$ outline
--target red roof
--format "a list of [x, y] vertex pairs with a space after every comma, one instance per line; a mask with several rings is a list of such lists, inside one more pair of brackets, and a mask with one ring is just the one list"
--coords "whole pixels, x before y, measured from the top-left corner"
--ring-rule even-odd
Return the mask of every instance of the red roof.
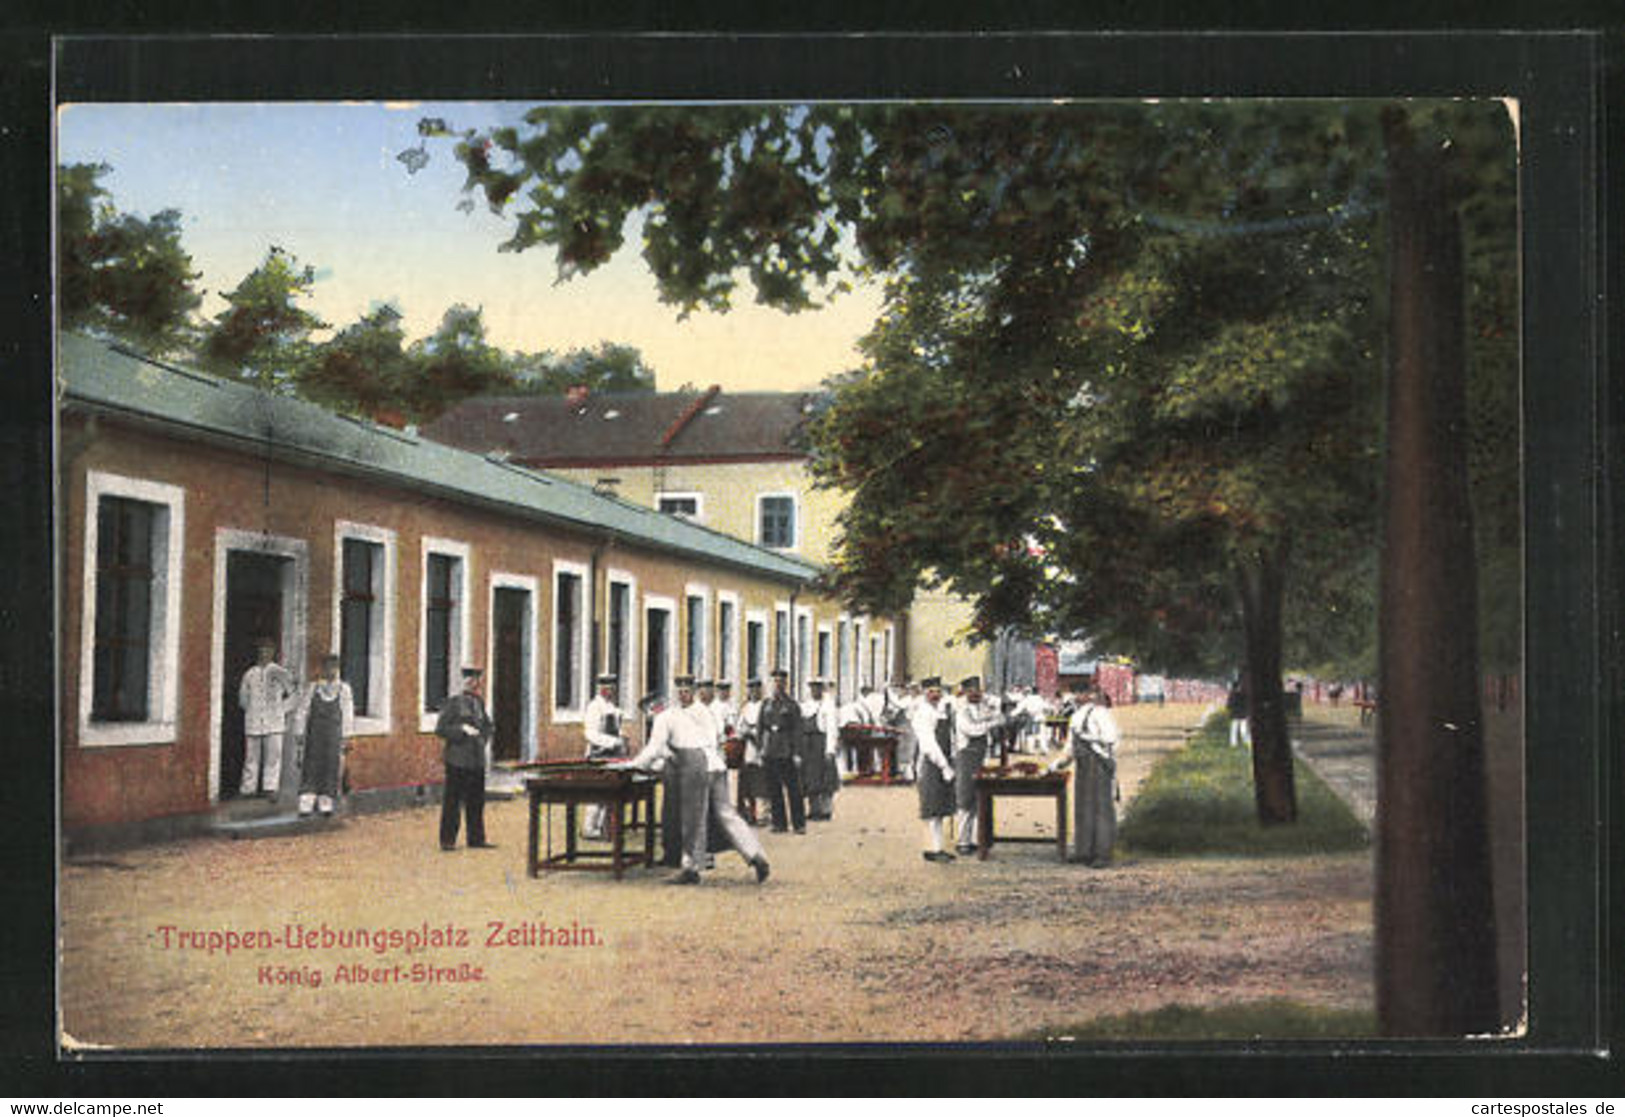
[[715, 388], [700, 392], [601, 394], [576, 404], [563, 397], [511, 396], [475, 397], [455, 406], [421, 430], [424, 437], [478, 453], [504, 453], [516, 461], [543, 467], [622, 465], [675, 461], [710, 462], [799, 459], [808, 456], [798, 443], [799, 429], [819, 397], [811, 393], [756, 392], [730, 393]]

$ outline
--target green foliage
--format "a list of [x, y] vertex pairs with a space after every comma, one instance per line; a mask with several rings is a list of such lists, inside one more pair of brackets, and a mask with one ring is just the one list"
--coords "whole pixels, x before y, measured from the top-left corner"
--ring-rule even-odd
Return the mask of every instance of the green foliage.
[[645, 362], [637, 347], [603, 341], [595, 347], [570, 350], [561, 356], [546, 352], [531, 355], [517, 354], [512, 359], [515, 379], [514, 390], [522, 394], [561, 395], [576, 386], [584, 386], [594, 393], [653, 393], [656, 387], [655, 372]]
[[1197, 855], [1283, 855], [1340, 852], [1367, 848], [1370, 835], [1350, 810], [1306, 765], [1295, 764], [1295, 779], [1298, 792], [1298, 822], [1292, 827], [1263, 827], [1257, 822], [1249, 750], [1228, 746], [1228, 718], [1223, 714], [1214, 716], [1186, 747], [1159, 760], [1140, 789], [1120, 829], [1120, 843], [1125, 852], [1166, 856]]
[[220, 376], [247, 381], [267, 390], [291, 393], [304, 375], [304, 370], [315, 355], [311, 334], [326, 328], [326, 323], [297, 304], [310, 295], [315, 282], [314, 269], [300, 264], [294, 256], [278, 246], [271, 247], [262, 263], [224, 297], [228, 306], [205, 332], [200, 357], [205, 368]]
[[421, 420], [432, 419], [460, 400], [477, 395], [512, 390], [514, 375], [506, 355], [487, 341], [482, 311], [459, 304], [448, 309], [435, 333], [413, 344], [409, 351], [411, 373], [404, 394], [409, 414]]
[[1197, 1006], [1170, 1004], [1154, 1010], [1100, 1017], [1068, 1026], [1046, 1029], [1027, 1038], [1047, 1041], [1058, 1046], [1067, 1041], [1083, 1040], [1140, 1041], [1264, 1040], [1333, 1039], [1374, 1037], [1379, 1033], [1374, 1010], [1331, 1009], [1278, 998], [1231, 1005]]
[[408, 395], [416, 374], [407, 352], [400, 311], [386, 303], [365, 315], [315, 348], [312, 359], [299, 370], [298, 391], [305, 397], [332, 409], [376, 418], [395, 413], [406, 415], [411, 411]]
[[157, 356], [183, 348], [191, 340], [192, 316], [202, 300], [191, 284], [198, 276], [181, 244], [179, 211], [167, 208], [146, 219], [116, 211], [100, 179], [112, 170], [105, 164], [78, 164], [58, 167], [58, 303], [63, 327], [116, 337]]
[[[911, 104], [533, 109], [522, 128], [464, 134], [456, 150], [468, 169], [467, 186], [514, 220], [506, 251], [550, 247], [563, 277], [601, 265], [621, 246], [634, 213], [643, 215], [643, 254], [664, 298], [686, 308], [726, 308], [747, 276], [758, 302], [797, 311], [838, 290], [849, 271], [885, 277], [886, 308], [865, 342], [863, 367], [832, 381], [835, 401], [806, 432], [819, 482], [850, 494], [829, 580], [856, 607], [879, 613], [903, 608], [917, 584], [942, 585], [977, 601], [976, 632], [1084, 633], [1157, 669], [1219, 671], [1238, 658], [1239, 574], [1285, 556], [1282, 609], [1288, 662], [1364, 662], [1372, 649], [1374, 593], [1367, 591], [1377, 534], [1383, 342], [1380, 127], [1374, 103], [1252, 102], [1024, 106]], [[1456, 145], [1468, 170], [1464, 203], [1498, 252], [1510, 251], [1508, 212], [1485, 167], [1511, 158], [1494, 106], [1437, 102], [1413, 108], [1436, 141]], [[1510, 311], [1508, 275], [1484, 252], [1475, 303]], [[1501, 312], [1489, 329], [1501, 338], [1516, 315]], [[1496, 483], [1483, 496], [1506, 504], [1508, 486]], [[1489, 409], [1505, 420], [1505, 390]]]

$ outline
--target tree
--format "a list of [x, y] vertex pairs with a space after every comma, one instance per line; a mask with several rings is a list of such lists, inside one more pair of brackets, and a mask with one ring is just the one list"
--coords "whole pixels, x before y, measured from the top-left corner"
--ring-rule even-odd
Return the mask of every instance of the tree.
[[[1457, 146], [1423, 141], [1402, 109], [1384, 114], [1390, 205], [1391, 351], [1388, 405], [1385, 550], [1382, 563], [1376, 944], [1378, 1013], [1388, 1034], [1458, 1034], [1493, 1031], [1500, 1023], [1482, 716], [1480, 709], [1475, 534], [1469, 474], [1467, 316], [1460, 211], [1472, 169]], [[1482, 175], [1494, 183], [1494, 163]]]
[[515, 390], [523, 394], [561, 395], [574, 386], [584, 386], [594, 393], [635, 393], [656, 391], [655, 371], [649, 367], [637, 347], [603, 341], [595, 347], [573, 349], [558, 357], [549, 351], [530, 355], [518, 354], [511, 358], [515, 379]]
[[300, 265], [295, 257], [279, 246], [271, 246], [263, 262], [246, 276], [234, 290], [224, 296], [228, 306], [205, 332], [199, 356], [205, 368], [218, 375], [248, 381], [263, 389], [285, 393], [293, 391], [313, 353], [312, 333], [327, 328], [322, 319], [298, 306], [298, 300], [309, 297], [315, 282], [314, 268]]
[[297, 386], [300, 394], [324, 406], [377, 419], [407, 412], [405, 394], [415, 374], [407, 352], [400, 312], [390, 304], [380, 305], [315, 348], [313, 359], [300, 368]]
[[181, 243], [179, 210], [165, 209], [145, 219], [117, 211], [100, 179], [112, 170], [106, 164], [77, 164], [58, 167], [58, 304], [63, 326], [117, 337], [157, 356], [186, 347], [190, 338], [192, 317], [202, 300], [191, 284], [199, 277]]
[[413, 344], [408, 351], [410, 363], [409, 377], [402, 391], [402, 399], [409, 415], [417, 421], [431, 420], [460, 400], [477, 395], [512, 390], [514, 375], [505, 355], [487, 341], [482, 311], [458, 303], [446, 311], [435, 333]]
[[[1336, 426], [1360, 350], [1351, 333], [1370, 280], [1351, 265], [1332, 206], [1345, 201], [1354, 160], [1339, 127], [1303, 110], [1064, 105], [1048, 111], [897, 105], [751, 108], [681, 115], [654, 109], [531, 113], [524, 137], [515, 128], [464, 139], [457, 150], [493, 207], [524, 197], [508, 249], [552, 245], [562, 274], [598, 265], [616, 249], [630, 211], [645, 206], [645, 255], [665, 297], [685, 308], [728, 305], [738, 270], [748, 270], [759, 301], [795, 311], [839, 284], [844, 231], [870, 268], [890, 276], [886, 316], [870, 339], [865, 379], [848, 381], [811, 435], [821, 477], [854, 493], [835, 562], [835, 584], [861, 608], [898, 608], [922, 575], [976, 599], [984, 637], [1010, 624], [1077, 625], [1187, 661], [1238, 618], [1254, 697], [1260, 817], [1285, 822], [1294, 811], [1280, 684], [1282, 605], [1295, 516], [1352, 533], [1371, 520], [1370, 483], [1355, 483], [1375, 465], [1360, 443], [1367, 421], [1345, 437]], [[1295, 241], [1270, 230], [1213, 244], [1153, 228], [1135, 195], [1225, 217], [1226, 232], [1310, 220]], [[1340, 264], [1296, 282], [1305, 260], [1335, 247]], [[1256, 142], [1291, 151], [1236, 166]], [[1339, 455], [1358, 460], [1305, 471]]]

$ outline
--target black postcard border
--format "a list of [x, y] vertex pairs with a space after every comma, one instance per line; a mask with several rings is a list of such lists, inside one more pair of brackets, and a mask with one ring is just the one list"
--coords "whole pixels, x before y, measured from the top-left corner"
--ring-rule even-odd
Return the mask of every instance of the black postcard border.
[[[1605, 193], [1603, 138], [1617, 155], [1619, 126], [1601, 112], [1618, 56], [1616, 35], [1560, 30], [1119, 33], [1078, 36], [1039, 29], [971, 33], [962, 19], [957, 33], [730, 35], [577, 33], [542, 39], [490, 34], [423, 34], [420, 26], [373, 41], [297, 34], [297, 21], [266, 37], [147, 36], [131, 25], [106, 38], [90, 27], [41, 28], [0, 37], [0, 137], [9, 140], [0, 181], [0, 230], [18, 251], [7, 270], [0, 352], [9, 356], [0, 421], [7, 448], [4, 628], [0, 691], [14, 738], [12, 778], [0, 784], [11, 914], [0, 926], [0, 982], [12, 993], [0, 1022], [0, 1046], [20, 1084], [64, 1094], [495, 1093], [1214, 1093], [1456, 1093], [1618, 1091], [1617, 1061], [1603, 1053], [1616, 1031], [1605, 931], [1620, 902], [1607, 873], [1619, 840], [1605, 825], [1620, 800], [1616, 745], [1621, 715], [1619, 530], [1625, 514], [1617, 478], [1625, 392], [1603, 355], [1622, 327], [1605, 319], [1603, 295], [1620, 281], [1620, 253], [1599, 251], [1608, 217], [1619, 228], [1619, 191]], [[1515, 96], [1523, 106], [1526, 225], [1526, 470], [1531, 1036], [1523, 1042], [1159, 1046], [1134, 1044], [1040, 1051], [1020, 1047], [498, 1048], [357, 1052], [179, 1052], [59, 1061], [54, 1048], [54, 911], [55, 739], [51, 524], [50, 107], [57, 100], [329, 99], [339, 97], [660, 99], [1125, 96]]]

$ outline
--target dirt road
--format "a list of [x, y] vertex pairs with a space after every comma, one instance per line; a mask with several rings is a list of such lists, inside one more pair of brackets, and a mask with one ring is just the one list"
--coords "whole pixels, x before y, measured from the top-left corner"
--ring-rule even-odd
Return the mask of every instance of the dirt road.
[[[635, 871], [622, 883], [597, 874], [524, 875], [524, 802], [495, 802], [487, 812], [496, 851], [438, 851], [434, 809], [364, 816], [326, 833], [257, 841], [201, 840], [69, 862], [62, 875], [64, 1028], [78, 1042], [123, 1047], [272, 1047], [424, 1044], [719, 1043], [990, 1040], [1058, 1030], [1089, 1017], [1162, 1006], [1285, 997], [1325, 1007], [1366, 1008], [1371, 1004], [1371, 869], [1368, 855], [1286, 859], [1138, 860], [1100, 871], [1060, 863], [1049, 845], [1000, 846], [988, 862], [924, 863], [913, 788], [847, 788], [834, 818], [804, 836], [763, 834], [774, 876], [762, 887], [733, 853], [697, 888], [667, 888], [664, 871]], [[1159, 754], [1177, 746], [1201, 711], [1172, 706], [1119, 710], [1127, 736], [1120, 771], [1127, 800]], [[1054, 821], [1048, 802], [1000, 803], [1000, 827], [1040, 833]]]

